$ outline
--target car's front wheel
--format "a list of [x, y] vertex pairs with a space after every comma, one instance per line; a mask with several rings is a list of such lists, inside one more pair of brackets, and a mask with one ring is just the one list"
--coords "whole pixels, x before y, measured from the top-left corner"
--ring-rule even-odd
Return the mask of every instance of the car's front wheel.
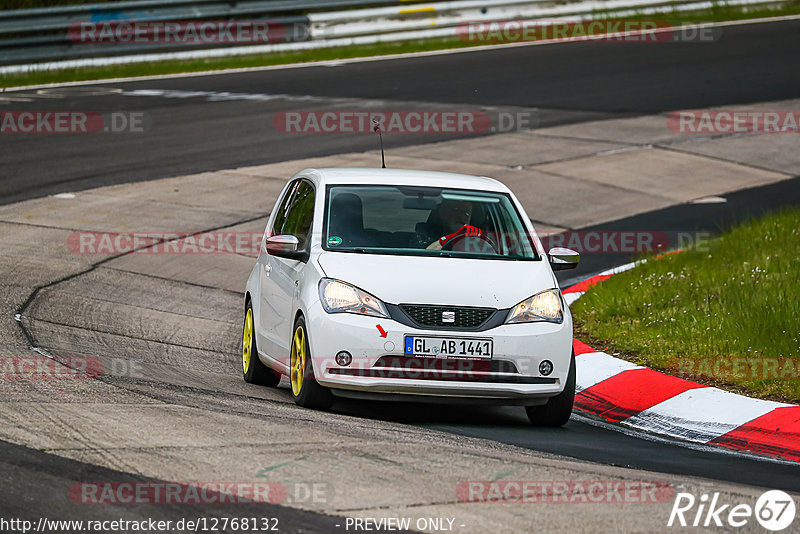
[[254, 323], [252, 305], [248, 302], [246, 308], [243, 328], [242, 343], [242, 361], [243, 377], [246, 382], [258, 384], [273, 387], [277, 386], [280, 381], [281, 375], [262, 363], [259, 358], [256, 344]]
[[537, 406], [527, 406], [526, 411], [530, 422], [535, 425], [540, 426], [560, 427], [567, 423], [572, 412], [574, 402], [576, 382], [576, 375], [575, 358], [573, 353], [571, 357], [570, 366], [566, 384], [564, 390], [558, 395], [549, 399], [545, 405]]
[[333, 397], [329, 389], [318, 384], [314, 378], [313, 368], [308, 340], [307, 328], [302, 316], [297, 319], [294, 326], [290, 357], [290, 375], [292, 394], [296, 404], [305, 407], [322, 410], [328, 409], [333, 401]]

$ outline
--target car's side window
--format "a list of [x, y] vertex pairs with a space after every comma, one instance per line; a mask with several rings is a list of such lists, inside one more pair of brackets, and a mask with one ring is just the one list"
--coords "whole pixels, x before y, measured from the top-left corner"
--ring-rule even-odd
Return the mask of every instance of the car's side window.
[[299, 239], [298, 249], [303, 251], [307, 246], [313, 219], [315, 196], [314, 188], [310, 183], [304, 180], [300, 180], [290, 190], [290, 194], [286, 196], [289, 201], [286, 206], [281, 205], [281, 210], [277, 215], [273, 228], [275, 234], [293, 235]]
[[295, 180], [287, 190], [278, 208], [272, 227], [268, 233], [270, 236], [283, 234], [282, 230], [286, 220], [286, 216], [290, 208], [298, 188], [301, 184], [301, 180]]

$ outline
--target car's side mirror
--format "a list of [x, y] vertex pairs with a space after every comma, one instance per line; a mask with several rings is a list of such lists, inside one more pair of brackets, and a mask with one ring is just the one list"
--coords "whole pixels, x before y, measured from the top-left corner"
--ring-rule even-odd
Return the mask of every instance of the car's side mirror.
[[572, 249], [557, 247], [550, 249], [548, 255], [550, 264], [553, 271], [556, 271], [572, 269], [577, 267], [580, 259], [580, 254]]
[[277, 235], [266, 238], [265, 246], [267, 253], [274, 256], [297, 260], [306, 262], [308, 259], [308, 252], [304, 250], [298, 250], [299, 245], [299, 241], [297, 237], [290, 235]]

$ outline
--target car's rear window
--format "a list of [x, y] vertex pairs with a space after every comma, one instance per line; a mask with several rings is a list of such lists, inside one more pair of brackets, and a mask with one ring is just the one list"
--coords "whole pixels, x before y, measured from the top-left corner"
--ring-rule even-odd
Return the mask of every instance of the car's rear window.
[[528, 231], [508, 194], [494, 192], [414, 186], [360, 185], [335, 185], [327, 187], [323, 242], [325, 250], [349, 252], [484, 258], [489, 259], [534, 260], [539, 259]]

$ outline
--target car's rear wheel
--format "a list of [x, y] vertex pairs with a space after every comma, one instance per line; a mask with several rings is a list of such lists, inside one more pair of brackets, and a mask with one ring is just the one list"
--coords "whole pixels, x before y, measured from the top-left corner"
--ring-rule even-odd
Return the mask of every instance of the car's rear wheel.
[[256, 344], [252, 305], [248, 301], [246, 309], [243, 328], [242, 343], [242, 367], [244, 380], [249, 383], [253, 383], [273, 387], [277, 386], [280, 381], [281, 375], [262, 363], [259, 358]]
[[329, 389], [318, 384], [314, 378], [313, 368], [308, 340], [306, 325], [303, 317], [299, 317], [294, 326], [290, 357], [290, 377], [292, 394], [296, 404], [305, 407], [322, 410], [328, 409], [333, 401], [333, 397]]
[[539, 426], [560, 427], [567, 423], [572, 412], [574, 402], [576, 382], [576, 375], [575, 358], [573, 353], [571, 357], [570, 366], [566, 384], [564, 390], [558, 395], [549, 399], [545, 405], [537, 406], [527, 406], [526, 411], [529, 419], [532, 424]]

